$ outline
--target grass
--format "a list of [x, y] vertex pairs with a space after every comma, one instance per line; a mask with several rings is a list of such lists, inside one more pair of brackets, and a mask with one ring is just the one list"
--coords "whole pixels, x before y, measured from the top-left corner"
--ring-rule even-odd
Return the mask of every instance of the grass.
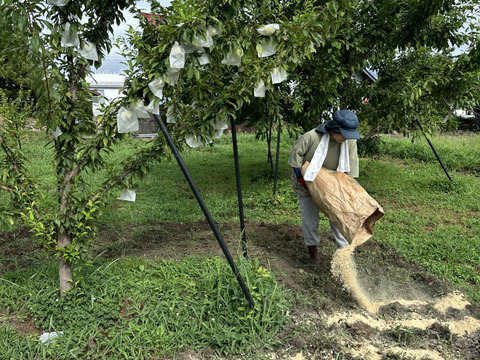
[[48, 345], [40, 343], [36, 337], [20, 335], [7, 326], [0, 326], [0, 359], [36, 359], [40, 358], [59, 359], [78, 357], [93, 359], [126, 358], [144, 359], [162, 355], [169, 356], [186, 349], [198, 350], [209, 348], [223, 354], [246, 352], [274, 342], [274, 335], [286, 321], [289, 297], [285, 291], [279, 288], [271, 273], [253, 261], [238, 259], [239, 268], [258, 306], [254, 311], [246, 303], [242, 292], [228, 268], [226, 262], [216, 256], [208, 259], [189, 257], [180, 261], [164, 260], [155, 262], [137, 258], [124, 258], [110, 262], [98, 261], [92, 264], [93, 268], [81, 270], [77, 275], [83, 285], [71, 290], [65, 298], [59, 299], [55, 278], [56, 268], [54, 262], [47, 262], [22, 271], [5, 274], [0, 284], [0, 308], [6, 309], [6, 313], [19, 319], [27, 314], [47, 332], [64, 332]]
[[[7, 309], [9, 315], [21, 319], [28, 314], [35, 314], [37, 324], [49, 330], [62, 329], [66, 334], [47, 347], [38, 344], [38, 340], [28, 336], [20, 336], [8, 326], [0, 326], [0, 354], [6, 353], [12, 358], [65, 358], [87, 353], [92, 358], [108, 357], [119, 348], [121, 358], [148, 357], [149, 351], [171, 354], [176, 342], [193, 349], [210, 347], [219, 352], [242, 353], [250, 351], [252, 344], [266, 346], [274, 341], [274, 334], [285, 321], [288, 296], [276, 283], [272, 275], [266, 275], [255, 262], [244, 262], [243, 267], [249, 284], [265, 281], [254, 292], [258, 299], [279, 297], [279, 307], [267, 306], [261, 309], [262, 318], [249, 312], [238, 286], [228, 269], [222, 270], [227, 276], [216, 277], [226, 264], [218, 259], [148, 262], [134, 257], [107, 263], [96, 260], [91, 268], [79, 270], [79, 277], [85, 284], [72, 292], [69, 301], [56, 301], [55, 263], [41, 263], [26, 270], [3, 274], [0, 280], [0, 309]], [[408, 139], [383, 138], [377, 157], [361, 159], [359, 183], [384, 207], [385, 217], [376, 225], [374, 239], [388, 247], [397, 249], [406, 260], [422, 266], [429, 272], [465, 291], [472, 303], [480, 305], [480, 277], [478, 271], [480, 256], [480, 183], [479, 179], [480, 143], [478, 135], [431, 138], [454, 181], [448, 180], [424, 139], [413, 144]], [[116, 201], [117, 193], [111, 194], [111, 200], [99, 220], [102, 225], [120, 229], [124, 226], [145, 225], [156, 221], [186, 223], [205, 218], [176, 162], [164, 161], [153, 169], [150, 175], [136, 185], [137, 202]], [[265, 142], [256, 141], [252, 135], [239, 134], [239, 156], [245, 217], [249, 220], [276, 224], [284, 222], [300, 224], [297, 199], [291, 190], [287, 160], [292, 139], [282, 138], [282, 144], [276, 196], [273, 196], [273, 172], [267, 161], [267, 150]], [[214, 220], [220, 222], [239, 221], [232, 146], [230, 138], [225, 136], [212, 147], [189, 149], [182, 156]], [[41, 136], [24, 144], [31, 155], [41, 154], [40, 160], [32, 163], [32, 171], [47, 195], [46, 202], [55, 186], [49, 162], [52, 155]], [[118, 147], [112, 155], [112, 161], [121, 159], [130, 153], [133, 147], [148, 145], [144, 140], [129, 140]], [[89, 178], [90, 184], [99, 184], [102, 173]], [[324, 218], [321, 222], [321, 230], [328, 231], [328, 223]], [[125, 302], [129, 311], [120, 317]], [[60, 307], [63, 318], [53, 316]], [[206, 321], [205, 310], [215, 321]], [[96, 348], [86, 346], [90, 341]], [[248, 321], [239, 323], [241, 317]]]
[[[480, 173], [480, 155], [479, 138], [478, 134], [468, 134], [461, 136], [438, 135], [433, 138], [428, 137], [448, 171], [467, 171], [479, 175]], [[384, 156], [389, 155], [396, 158], [406, 158], [415, 159], [418, 161], [430, 163], [437, 162], [437, 158], [425, 138], [423, 136], [415, 138], [413, 141], [403, 138], [393, 137], [382, 137], [382, 141], [378, 148], [378, 152]]]

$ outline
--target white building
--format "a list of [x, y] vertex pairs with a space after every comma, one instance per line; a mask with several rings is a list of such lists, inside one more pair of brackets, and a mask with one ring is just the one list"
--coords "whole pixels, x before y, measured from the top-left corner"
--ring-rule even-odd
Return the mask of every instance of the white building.
[[101, 103], [112, 100], [115, 98], [124, 96], [118, 92], [123, 87], [125, 79], [125, 75], [118, 73], [93, 73], [87, 77], [87, 81], [90, 85], [90, 89], [95, 92], [94, 103]]

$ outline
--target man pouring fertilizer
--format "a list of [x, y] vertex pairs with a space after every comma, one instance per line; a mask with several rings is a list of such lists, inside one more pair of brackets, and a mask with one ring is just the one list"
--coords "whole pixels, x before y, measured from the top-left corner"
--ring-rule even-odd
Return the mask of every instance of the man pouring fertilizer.
[[293, 190], [299, 197], [299, 204], [305, 245], [307, 246], [311, 262], [316, 263], [319, 259], [317, 246], [321, 243], [318, 230], [319, 222], [319, 210], [328, 217], [335, 242], [338, 248], [344, 248], [353, 243], [358, 246], [365, 241], [373, 234], [372, 230], [375, 222], [384, 214], [381, 208], [354, 179], [359, 176], [359, 165], [356, 140], [360, 138], [358, 131], [358, 117], [350, 110], [338, 110], [333, 114], [332, 119], [300, 136], [293, 146], [288, 162], [293, 169], [291, 177]]

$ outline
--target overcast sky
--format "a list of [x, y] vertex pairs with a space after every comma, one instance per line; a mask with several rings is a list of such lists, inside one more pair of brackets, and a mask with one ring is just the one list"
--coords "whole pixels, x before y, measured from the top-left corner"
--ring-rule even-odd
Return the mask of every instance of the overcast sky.
[[[127, 67], [121, 63], [123, 60], [122, 56], [115, 53], [119, 50], [114, 46], [111, 53], [106, 56], [103, 62], [101, 67], [98, 69], [92, 69], [98, 73], [121, 73]], [[134, 18], [134, 15], [127, 11], [125, 11], [124, 14], [126, 21], [119, 26], [114, 26], [114, 38], [118, 38], [124, 36], [125, 32], [128, 28], [129, 25], [135, 26], [138, 24], [138, 20]], [[149, 12], [150, 10], [150, 1], [137, 1], [137, 7], [140, 11]], [[166, 6], [170, 5], [171, 0], [158, 0], [162, 6]]]

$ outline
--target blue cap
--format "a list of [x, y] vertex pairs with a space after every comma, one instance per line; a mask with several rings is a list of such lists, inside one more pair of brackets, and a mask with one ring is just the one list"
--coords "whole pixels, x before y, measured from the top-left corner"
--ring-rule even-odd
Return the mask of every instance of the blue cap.
[[339, 132], [347, 139], [360, 139], [359, 133], [357, 129], [359, 124], [356, 114], [349, 110], [338, 110], [333, 114], [333, 118], [324, 124], [319, 125], [316, 129], [317, 132], [328, 133], [335, 132]]

